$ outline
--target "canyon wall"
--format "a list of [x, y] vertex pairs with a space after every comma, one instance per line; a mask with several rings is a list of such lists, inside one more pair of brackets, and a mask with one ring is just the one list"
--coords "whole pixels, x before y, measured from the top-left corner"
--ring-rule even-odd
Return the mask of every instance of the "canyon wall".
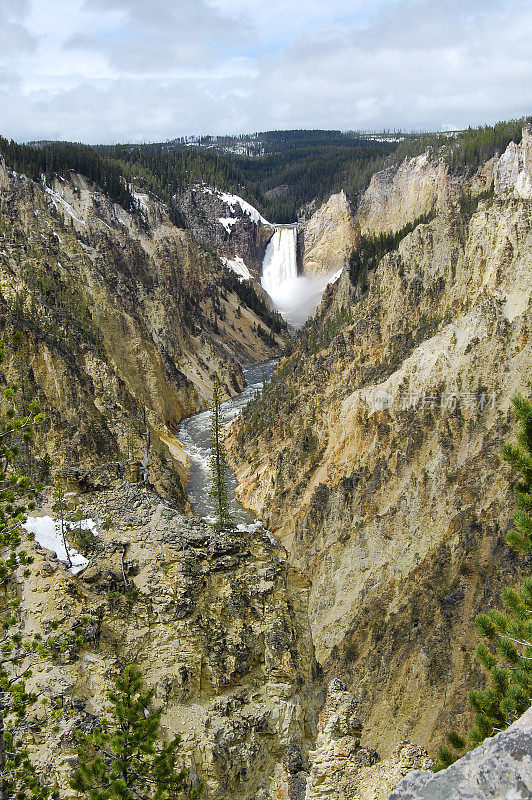
[[[239, 391], [244, 383], [240, 365], [273, 356], [286, 344], [287, 328], [251, 288], [244, 296], [239, 278], [222, 265], [218, 257], [205, 251], [189, 232], [173, 225], [163, 204], [147, 195], [135, 194], [137, 210], [129, 213], [80, 176], [72, 174], [68, 180], [56, 179], [51, 186], [40, 185], [0, 165], [0, 311], [8, 357], [4, 370], [7, 379], [22, 383], [36, 396], [47, 419], [36, 442], [41, 462], [45, 455], [74, 469], [87, 471], [103, 463], [141, 459], [147, 429], [151, 430], [151, 479], [161, 490], [170, 491], [179, 502], [186, 503], [181, 487], [185, 458], [173, 436], [181, 418], [207, 405], [214, 373], [218, 371], [229, 395]], [[11, 348], [11, 333], [23, 333], [22, 344]]]
[[37, 664], [29, 685], [61, 703], [65, 712], [58, 722], [59, 731], [48, 730], [32, 750], [40, 772], [53, 786], [56, 781], [64, 799], [78, 796], [67, 787], [75, 760], [75, 730], [91, 730], [97, 719], [110, 710], [106, 694], [118, 669], [131, 662], [141, 669], [146, 683], [156, 689], [154, 704], [163, 708], [161, 726], [163, 737], [181, 736], [179, 759], [194, 783], [204, 782], [203, 797], [266, 798], [272, 796], [277, 766], [289, 759], [308, 769], [308, 750], [314, 739], [321, 683], [314, 655], [307, 614], [308, 583], [301, 573], [288, 566], [284, 549], [263, 528], [250, 532], [217, 532], [198, 520], [180, 515], [175, 508], [138, 485], [118, 481], [111, 490], [83, 495], [78, 507], [96, 523], [98, 534], [85, 549], [90, 565], [75, 577], [50, 552], [36, 545], [31, 578], [26, 579], [22, 604], [26, 633], [51, 631], [54, 624], [83, 635], [83, 646], [68, 650], [58, 664]]
[[[512, 437], [515, 426], [510, 400], [515, 392], [529, 393], [532, 370], [530, 351], [532, 227], [526, 164], [531, 135], [525, 130], [522, 143], [488, 165], [481, 178], [461, 179], [449, 175], [444, 164], [421, 156], [374, 177], [356, 215], [363, 231], [397, 230], [431, 209], [433, 219], [414, 228], [364, 279], [344, 273], [336, 285], [328, 290], [317, 318], [306, 326], [294, 355], [284, 360], [262, 398], [250, 406], [233, 434], [232, 452], [243, 502], [256, 510], [289, 550], [290, 559], [311, 578], [310, 616], [317, 655], [328, 676], [339, 676], [359, 698], [364, 714], [364, 742], [386, 755], [404, 737], [433, 749], [449, 727], [467, 725], [467, 689], [482, 681], [473, 658], [475, 613], [497, 603], [501, 587], [518, 580], [524, 561], [510, 551], [504, 539], [514, 510], [508, 470], [499, 458], [501, 444]], [[501, 171], [516, 178], [505, 179], [490, 196], [489, 188]]]
[[262, 265], [267, 245], [274, 232], [274, 226], [264, 219], [255, 208], [238, 196], [203, 187], [195, 187], [184, 192], [177, 198], [179, 207], [188, 228], [196, 240], [205, 246], [215, 251], [232, 262], [242, 261], [252, 278], [259, 280], [262, 273]]
[[456, 186], [444, 162], [426, 153], [418, 157], [405, 159], [399, 167], [390, 167], [373, 175], [368, 188], [361, 199], [356, 213], [357, 223], [361, 232], [365, 234], [378, 234], [385, 231], [397, 231], [413, 220], [437, 208], [445, 207]]
[[333, 274], [341, 270], [346, 265], [357, 238], [357, 230], [353, 213], [344, 191], [331, 196], [328, 201], [318, 208], [307, 222], [300, 223], [298, 232], [299, 240], [299, 248], [302, 271], [310, 276]]
[[[355, 211], [339, 193], [311, 218], [301, 243], [309, 274], [344, 269], [338, 282], [328, 289], [316, 319], [307, 324], [296, 347], [232, 431], [231, 450], [244, 503], [257, 510], [269, 527], [219, 533], [191, 515], [182, 488], [186, 459], [174, 435], [182, 417], [206, 405], [216, 370], [230, 395], [243, 386], [240, 365], [280, 354], [287, 341], [287, 326], [217, 256], [245, 263], [257, 275], [271, 229], [235, 197], [207, 191], [193, 199], [187, 231], [174, 226], [160, 201], [136, 192], [137, 211], [127, 213], [79, 175], [44, 187], [0, 167], [0, 310], [7, 349], [2, 382], [15, 379], [38, 399], [47, 417], [32, 454], [38, 471], [49, 454], [53, 470], [70, 478], [69, 491], [82, 514], [95, 520], [98, 535], [83, 545], [89, 566], [76, 577], [47, 550], [34, 544], [35, 562], [20, 599], [25, 632], [50, 632], [55, 626], [83, 633], [83, 644], [64, 653], [62, 662], [34, 670], [31, 684], [65, 706], [58, 733], [43, 738], [33, 750], [40, 769], [67, 797], [77, 728], [89, 730], [108, 709], [106, 695], [116, 669], [135, 661], [156, 691], [164, 736], [182, 734], [181, 758], [193, 781], [204, 781], [204, 797], [243, 800], [383, 800], [407, 771], [431, 766], [425, 748], [433, 750], [449, 727], [463, 728], [468, 721], [467, 688], [482, 685], [473, 657], [475, 613], [496, 603], [502, 586], [519, 580], [524, 562], [504, 542], [513, 508], [508, 469], [499, 461], [500, 444], [513, 436], [510, 396], [531, 386], [530, 315], [532, 243], [530, 133], [467, 180], [450, 174], [442, 160], [426, 154], [376, 175]], [[399, 230], [428, 214], [364, 275], [348, 271], [347, 260], [359, 237]], [[147, 430], [151, 443], [145, 481], [175, 503], [168, 503], [139, 481]], [[52, 513], [49, 489], [39, 496], [40, 513]]]

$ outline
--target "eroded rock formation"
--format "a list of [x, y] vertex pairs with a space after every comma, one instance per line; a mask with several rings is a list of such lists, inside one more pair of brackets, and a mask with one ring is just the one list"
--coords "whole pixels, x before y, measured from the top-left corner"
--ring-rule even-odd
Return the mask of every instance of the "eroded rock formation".
[[382, 762], [375, 750], [366, 748], [361, 740], [363, 726], [360, 703], [340, 679], [333, 679], [329, 685], [325, 702], [319, 714], [317, 738], [313, 749], [309, 754], [310, 769], [304, 772], [301, 760], [285, 759], [276, 790], [276, 797], [292, 800], [385, 800], [403, 777], [412, 770], [431, 770], [432, 762], [425, 750], [405, 741], [399, 743], [389, 758]]
[[[69, 180], [56, 179], [52, 186], [42, 186], [0, 165], [0, 311], [8, 357], [5, 367], [9, 378], [23, 384], [35, 395], [48, 418], [37, 442], [40, 456], [68, 455], [69, 466], [89, 469], [103, 462], [120, 460], [130, 448], [129, 434], [140, 459], [146, 429], [151, 430], [151, 481], [184, 503], [178, 479], [161, 463], [166, 459], [183, 478], [184, 457], [173, 435], [181, 418], [207, 405], [215, 370], [219, 373], [229, 395], [243, 388], [242, 364], [273, 356], [287, 339], [284, 325], [251, 290], [254, 309], [248, 306], [235, 274], [225, 269], [219, 259], [205, 251], [189, 232], [173, 225], [165, 205], [146, 195], [136, 194], [137, 212], [131, 213], [116, 204], [83, 177], [72, 174]], [[24, 331], [24, 340], [16, 355], [11, 348], [11, 333]]]
[[405, 777], [390, 796], [388, 800], [451, 800], [456, 797], [465, 800], [526, 800], [532, 795], [532, 709], [528, 711], [508, 729], [489, 739], [445, 770], [435, 775], [414, 771]]
[[209, 247], [230, 260], [241, 259], [253, 278], [260, 280], [263, 260], [267, 245], [275, 229], [253, 208], [236, 196], [204, 188], [190, 188], [179, 197], [179, 206], [189, 229], [197, 241]]
[[[510, 397], [531, 382], [530, 325], [532, 226], [530, 199], [530, 135], [466, 180], [451, 176], [443, 161], [427, 154], [375, 175], [355, 213], [339, 193], [306, 223], [302, 246], [309, 274], [344, 269], [338, 284], [328, 290], [317, 320], [306, 328], [296, 350], [234, 431], [232, 450], [244, 502], [257, 510], [282, 543], [264, 529], [219, 533], [137, 484], [138, 449], [149, 431], [152, 448], [145, 482], [188, 509], [180, 484], [186, 459], [174, 434], [182, 417], [206, 405], [214, 370], [221, 372], [228, 395], [242, 388], [240, 364], [277, 354], [286, 342], [286, 328], [257, 297], [249, 307], [217, 257], [241, 258], [257, 276], [271, 229], [240, 204], [215, 192], [193, 189], [180, 200], [189, 231], [174, 226], [163, 203], [137, 192], [135, 213], [122, 210], [78, 175], [43, 187], [0, 167], [0, 311], [8, 334], [25, 328], [27, 337], [18, 348], [9, 346], [4, 380], [18, 378], [36, 393], [48, 419], [36, 442], [36, 467], [46, 451], [54, 458], [70, 447], [58, 467], [71, 481], [81, 511], [95, 520], [100, 534], [85, 545], [90, 566], [74, 578], [53, 555], [36, 546], [35, 568], [21, 598], [26, 632], [50, 631], [54, 625], [83, 632], [84, 644], [58, 664], [32, 675], [35, 687], [61, 699], [67, 711], [58, 734], [38, 743], [34, 753], [44, 774], [57, 779], [67, 799], [76, 727], [90, 727], [104, 712], [113, 670], [134, 660], [157, 691], [165, 735], [182, 734], [184, 764], [205, 786], [205, 797], [226, 800], [384, 800], [407, 771], [431, 766], [425, 749], [440, 743], [442, 732], [466, 719], [466, 689], [481, 680], [472, 663], [475, 613], [496, 602], [501, 586], [517, 580], [523, 567], [504, 542], [513, 504], [506, 471], [497, 460], [501, 444], [512, 432]], [[432, 212], [366, 275], [349, 274], [344, 265], [358, 236], [397, 231], [427, 212]], [[407, 787], [426, 787], [433, 778], [418, 775]], [[49, 510], [50, 496], [43, 496], [40, 513]]]
[[331, 196], [328, 201], [318, 208], [308, 221], [299, 226], [299, 246], [303, 272], [311, 276], [333, 274], [341, 270], [345, 267], [357, 238], [357, 231], [353, 214], [344, 191]]

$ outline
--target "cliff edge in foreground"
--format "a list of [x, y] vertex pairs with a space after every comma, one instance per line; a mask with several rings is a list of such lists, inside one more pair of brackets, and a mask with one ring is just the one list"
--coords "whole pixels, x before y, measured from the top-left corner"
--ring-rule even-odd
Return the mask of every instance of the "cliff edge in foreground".
[[508, 729], [489, 739], [445, 770], [436, 774], [418, 771], [411, 772], [399, 783], [395, 791], [390, 795], [389, 800], [470, 800], [526, 800], [532, 796], [532, 709], [530, 709]]

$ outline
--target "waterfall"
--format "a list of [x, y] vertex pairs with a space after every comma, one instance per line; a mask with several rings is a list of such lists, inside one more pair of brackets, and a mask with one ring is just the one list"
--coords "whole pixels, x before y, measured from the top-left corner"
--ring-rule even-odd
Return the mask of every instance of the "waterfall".
[[298, 275], [297, 266], [297, 225], [275, 227], [275, 232], [267, 247], [263, 262], [261, 284], [287, 322], [297, 328], [301, 327], [318, 306], [328, 283], [339, 278], [339, 273], [318, 276]]
[[263, 263], [261, 283], [276, 305], [283, 306], [297, 278], [297, 226], [276, 226], [275, 232], [266, 249]]

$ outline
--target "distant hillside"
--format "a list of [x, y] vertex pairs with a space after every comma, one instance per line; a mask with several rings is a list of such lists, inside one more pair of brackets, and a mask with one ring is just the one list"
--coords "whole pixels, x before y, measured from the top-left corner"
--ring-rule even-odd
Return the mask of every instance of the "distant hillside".
[[242, 195], [274, 223], [294, 222], [302, 206], [315, 199], [323, 199], [336, 189], [344, 187], [353, 195], [365, 188], [371, 176], [397, 148], [399, 141], [381, 141], [336, 131], [287, 131], [257, 134], [252, 137], [201, 137], [196, 140], [143, 145], [120, 145], [99, 148], [101, 152], [123, 163], [125, 171], [137, 180], [140, 175], [150, 183], [150, 176], [154, 177], [173, 193], [183, 191], [194, 183], [203, 183]]
[[293, 222], [309, 203], [322, 201], [342, 188], [353, 202], [365, 191], [373, 173], [430, 149], [441, 152], [453, 172], [471, 172], [497, 153], [502, 153], [511, 140], [519, 144], [523, 123], [532, 119], [526, 118], [458, 132], [408, 134], [388, 132], [368, 134], [352, 132], [310, 130], [290, 131], [274, 131], [238, 136], [220, 136], [188, 137], [163, 143], [106, 145], [94, 147], [79, 144], [55, 142], [35, 142], [30, 145], [20, 145], [0, 138], [0, 151], [9, 166], [37, 180], [42, 173], [49, 177], [74, 171], [86, 175], [118, 202], [134, 207], [125, 184], [132, 182], [165, 201], [175, 223], [184, 225], [175, 196], [195, 184], [204, 184], [241, 195], [259, 209], [266, 218], [277, 223]]
[[275, 131], [231, 137], [196, 137], [155, 144], [106, 146], [99, 148], [100, 152], [122, 163], [124, 171], [136, 180], [144, 176], [148, 190], [155, 180], [169, 193], [181, 192], [194, 183], [203, 183], [240, 194], [255, 205], [267, 219], [278, 223], [293, 222], [307, 203], [322, 200], [343, 188], [354, 202], [365, 191], [373, 174], [388, 165], [397, 164], [406, 157], [417, 155], [429, 148], [440, 151], [453, 170], [461, 171], [475, 169], [496, 153], [504, 151], [510, 141], [520, 142], [522, 124], [530, 119], [526, 118], [459, 132], [411, 134], [391, 133], [360, 134], [337, 131]]

